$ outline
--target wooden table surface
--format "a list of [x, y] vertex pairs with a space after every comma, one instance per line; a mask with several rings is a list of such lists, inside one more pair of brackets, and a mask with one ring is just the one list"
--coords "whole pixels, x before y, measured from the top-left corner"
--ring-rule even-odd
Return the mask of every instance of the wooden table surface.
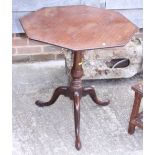
[[77, 6], [65, 6], [51, 7], [43, 8], [37, 11], [23, 17], [21, 20], [22, 25], [25, 31], [29, 38], [60, 46], [63, 47], [74, 50], [74, 51], [87, 49], [102, 48], [109, 47], [122, 46], [126, 44], [138, 29], [134, 24], [129, 21], [129, 20], [119, 13], [111, 10], [107, 10], [88, 6], [79, 5]]

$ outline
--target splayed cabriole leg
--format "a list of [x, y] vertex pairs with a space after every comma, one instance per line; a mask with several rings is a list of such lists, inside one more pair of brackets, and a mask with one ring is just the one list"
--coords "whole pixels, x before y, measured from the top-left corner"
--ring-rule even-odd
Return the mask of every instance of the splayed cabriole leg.
[[65, 86], [60, 86], [62, 87], [59, 87], [56, 89], [55, 90], [52, 97], [48, 102], [43, 102], [38, 100], [34, 103], [40, 107], [47, 106], [54, 104], [54, 103], [58, 98], [60, 95], [69, 96], [69, 87]]
[[81, 148], [80, 133], [80, 96], [78, 92], [75, 92], [74, 95], [74, 114], [75, 128], [75, 138], [76, 138], [75, 142], [75, 146], [77, 150], [80, 150]]
[[83, 96], [88, 95], [89, 95], [94, 102], [99, 105], [104, 106], [108, 105], [110, 102], [109, 100], [104, 100], [102, 101], [98, 100], [95, 90], [93, 87], [84, 87], [83, 90]]
[[101, 101], [99, 101], [95, 92], [95, 89], [92, 87], [82, 87], [82, 83], [81, 79], [83, 75], [82, 63], [83, 53], [82, 51], [74, 51], [73, 53], [74, 55], [73, 66], [71, 70], [71, 75], [72, 79], [70, 83], [70, 86], [63, 86], [59, 87], [55, 90], [53, 95], [50, 101], [46, 102], [36, 101], [36, 105], [40, 106], [40, 107], [52, 105], [58, 98], [61, 95], [63, 95], [70, 98], [70, 99], [74, 101], [74, 112], [75, 130], [75, 146], [77, 150], [79, 150], [81, 149], [80, 132], [80, 100], [82, 96], [84, 96], [89, 95], [96, 104], [104, 106], [109, 104], [109, 100]]

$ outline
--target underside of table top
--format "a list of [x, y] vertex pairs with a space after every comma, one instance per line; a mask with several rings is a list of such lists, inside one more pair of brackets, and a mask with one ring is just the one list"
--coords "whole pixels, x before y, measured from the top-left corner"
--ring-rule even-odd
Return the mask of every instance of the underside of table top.
[[21, 20], [22, 25], [28, 37], [32, 39], [52, 44], [56, 45], [76, 51], [81, 50], [99, 48], [113, 47], [118, 46], [124, 46], [130, 40], [133, 35], [138, 29], [134, 24], [129, 21], [129, 20], [119, 13], [111, 10], [107, 10], [88, 6], [78, 5], [80, 6], [67, 6], [51, 7], [43, 8], [26, 16], [24, 16]]

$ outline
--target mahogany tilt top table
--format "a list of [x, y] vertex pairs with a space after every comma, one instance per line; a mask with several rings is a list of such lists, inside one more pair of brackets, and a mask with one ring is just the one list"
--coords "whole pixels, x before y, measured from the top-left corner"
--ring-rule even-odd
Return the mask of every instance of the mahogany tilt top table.
[[99, 101], [96, 95], [94, 87], [83, 87], [82, 84], [81, 78], [83, 75], [82, 63], [83, 55], [83, 51], [87, 49], [104, 48], [119, 46], [124, 46], [130, 39], [137, 30], [138, 30], [136, 26], [123, 16], [120, 13], [109, 10], [106, 10], [88, 6], [79, 5], [77, 6], [67, 6], [51, 7], [43, 8], [37, 11], [27, 15], [22, 18], [21, 21], [24, 30], [29, 38], [71, 49], [74, 55], [73, 66], [71, 70], [71, 74], [72, 80], [69, 86], [61, 86], [56, 89], [52, 97], [48, 102], [36, 101], [36, 105], [40, 106], [40, 107], [52, 105], [56, 101], [60, 95], [64, 95], [74, 101], [74, 107], [75, 129], [75, 135], [76, 139], [75, 142], [75, 146], [78, 150], [81, 148], [80, 133], [80, 100], [82, 96], [89, 95], [96, 104], [100, 105], [105, 106], [109, 104], [109, 100]]

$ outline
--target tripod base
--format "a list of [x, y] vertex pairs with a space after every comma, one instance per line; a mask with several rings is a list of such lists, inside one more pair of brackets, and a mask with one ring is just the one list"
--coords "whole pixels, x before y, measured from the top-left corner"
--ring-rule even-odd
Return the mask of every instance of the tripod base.
[[70, 99], [74, 101], [74, 110], [75, 128], [75, 138], [76, 136], [75, 145], [76, 149], [79, 150], [81, 149], [80, 132], [80, 101], [83, 96], [89, 95], [91, 98], [97, 105], [104, 106], [108, 105], [110, 103], [109, 100], [102, 101], [98, 100], [95, 90], [93, 87], [82, 87], [82, 85], [81, 78], [83, 74], [82, 63], [82, 53], [81, 51], [78, 51], [74, 52], [74, 61], [73, 66], [71, 71], [72, 79], [70, 86], [61, 86], [57, 88], [54, 92], [52, 97], [51, 98], [48, 102], [36, 101], [35, 104], [40, 107], [48, 106], [54, 104], [60, 95], [63, 95], [70, 98]]

